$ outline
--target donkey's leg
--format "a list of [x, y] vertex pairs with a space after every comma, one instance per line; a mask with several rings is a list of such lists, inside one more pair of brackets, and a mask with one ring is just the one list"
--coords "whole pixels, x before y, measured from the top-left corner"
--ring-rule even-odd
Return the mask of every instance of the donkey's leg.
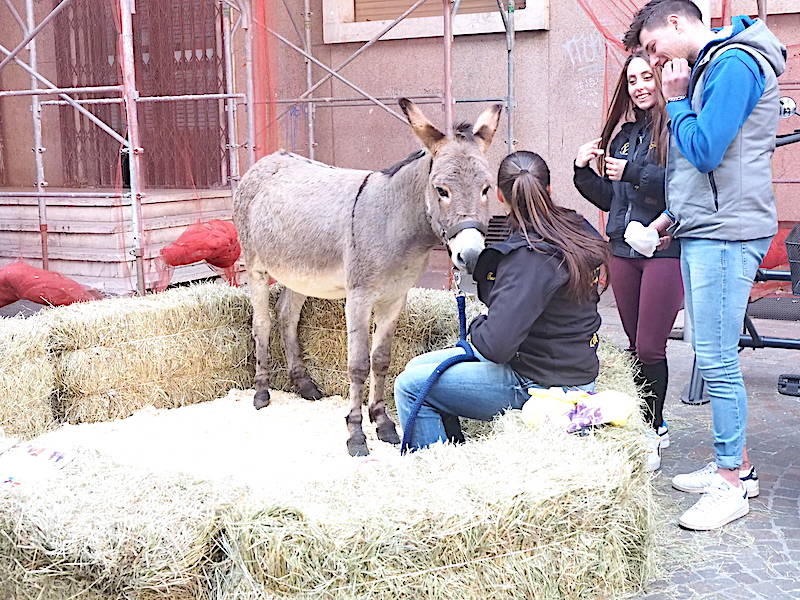
[[393, 444], [400, 444], [400, 439], [396, 430], [395, 425], [386, 413], [384, 400], [385, 390], [385, 382], [391, 358], [391, 347], [397, 322], [405, 303], [405, 294], [399, 298], [377, 302], [374, 307], [374, 315], [376, 327], [373, 337], [371, 360], [370, 402], [368, 411], [371, 422], [376, 423], [378, 439]]
[[247, 271], [253, 310], [253, 336], [255, 344], [256, 361], [255, 378], [255, 390], [254, 405], [256, 409], [260, 409], [270, 404], [269, 379], [270, 357], [269, 343], [271, 324], [269, 301], [269, 275], [264, 271], [259, 271], [252, 269]]
[[356, 290], [351, 290], [347, 298], [345, 307], [348, 337], [348, 373], [350, 381], [349, 396], [350, 407], [346, 419], [349, 435], [347, 442], [348, 450], [351, 456], [364, 456], [369, 454], [365, 436], [362, 427], [362, 405], [364, 384], [369, 373], [370, 366], [369, 355], [369, 330], [372, 307], [372, 296], [365, 294], [361, 294]]
[[292, 384], [302, 397], [308, 400], [319, 400], [323, 395], [311, 378], [304, 363], [299, 343], [297, 329], [303, 305], [307, 297], [288, 288], [284, 288], [278, 300], [276, 310], [287, 360], [288, 376]]

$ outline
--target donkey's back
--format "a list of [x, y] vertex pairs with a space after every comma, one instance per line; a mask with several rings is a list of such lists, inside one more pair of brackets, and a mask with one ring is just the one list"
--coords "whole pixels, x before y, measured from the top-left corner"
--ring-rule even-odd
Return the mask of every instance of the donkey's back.
[[360, 170], [337, 168], [284, 151], [279, 151], [264, 157], [255, 163], [242, 178], [234, 199], [234, 218], [243, 246], [249, 247], [252, 239], [256, 246], [262, 234], [273, 235], [291, 225], [296, 234], [298, 222], [307, 220], [325, 230], [341, 226], [340, 219], [351, 216], [349, 210], [363, 180], [369, 172]]

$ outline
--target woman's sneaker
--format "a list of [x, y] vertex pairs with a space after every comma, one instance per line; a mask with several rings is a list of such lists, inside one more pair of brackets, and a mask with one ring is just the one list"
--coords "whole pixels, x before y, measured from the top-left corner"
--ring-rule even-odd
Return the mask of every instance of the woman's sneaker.
[[743, 485], [735, 486], [731, 484], [715, 472], [710, 478], [710, 484], [701, 498], [678, 519], [679, 525], [685, 528], [695, 530], [710, 530], [719, 528], [749, 513], [748, 494]]
[[[690, 493], [705, 493], [710, 486], [716, 481], [717, 473], [717, 464], [713, 461], [704, 467], [696, 471], [686, 474], [679, 474], [672, 478], [672, 486], [676, 489]], [[739, 475], [740, 481], [747, 492], [747, 497], [752, 498], [759, 495], [759, 488], [758, 477], [754, 467], [751, 465], [749, 469], [739, 469]]]
[[664, 420], [658, 428], [658, 435], [661, 441], [660, 444], [661, 449], [667, 449], [670, 445], [670, 440], [668, 423]]
[[648, 451], [646, 458], [645, 471], [650, 472], [658, 470], [661, 465], [661, 440], [656, 431], [651, 428], [646, 435]]

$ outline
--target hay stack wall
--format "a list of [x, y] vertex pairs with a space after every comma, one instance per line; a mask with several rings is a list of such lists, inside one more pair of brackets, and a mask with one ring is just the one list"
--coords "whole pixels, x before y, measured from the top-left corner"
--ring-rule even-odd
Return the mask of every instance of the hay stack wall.
[[44, 319], [35, 316], [28, 319], [12, 318], [0, 320], [0, 360], [2, 364], [0, 371], [0, 425], [7, 436], [28, 438], [37, 435], [51, 428], [55, 423], [51, 403], [55, 390], [55, 371], [48, 351], [49, 329]]
[[224, 557], [218, 542], [221, 515], [244, 496], [243, 490], [177, 475], [168, 476], [112, 463], [100, 455], [85, 452], [55, 476], [45, 481], [13, 488], [0, 488], [0, 579], [0, 600], [64, 600], [68, 598], [159, 600], [195, 600], [209, 597], [214, 563]]
[[94, 422], [126, 417], [148, 404], [158, 408], [171, 408], [214, 399], [234, 387], [250, 387], [253, 378], [252, 343], [250, 328], [252, 309], [249, 299], [243, 291], [224, 285], [209, 284], [180, 288], [140, 298], [117, 298], [53, 309], [47, 315], [51, 330], [49, 344], [54, 357], [57, 377], [58, 397], [55, 410], [58, 417], [69, 422]]
[[[393, 380], [403, 369], [407, 362], [419, 354], [452, 346], [458, 339], [457, 307], [453, 294], [445, 291], [413, 288], [408, 292], [406, 307], [399, 320], [392, 347], [392, 356], [387, 378], [386, 392], [388, 401], [393, 398]], [[347, 397], [349, 389], [349, 380], [347, 370], [347, 332], [344, 307], [344, 300], [329, 300], [309, 298], [303, 307], [298, 332], [301, 346], [310, 374], [325, 395], [338, 395]], [[272, 387], [293, 392], [288, 380], [285, 355], [277, 326], [273, 326], [270, 338], [272, 358]], [[468, 313], [474, 316], [480, 311], [477, 302], [468, 302]], [[272, 286], [271, 301], [273, 307], [280, 291], [280, 286]]]
[[533, 429], [523, 424], [516, 410], [496, 421], [490, 434], [481, 440], [457, 447], [441, 445], [406, 457], [382, 457], [377, 465], [363, 466], [336, 481], [311, 482], [305, 494], [297, 494], [289, 506], [243, 506], [225, 515], [223, 542], [234, 564], [222, 583], [232, 586], [223, 597], [340, 600], [440, 600], [447, 597], [463, 600], [582, 600], [624, 597], [644, 585], [653, 576], [656, 509], [649, 475], [642, 469], [645, 450], [643, 423], [638, 419], [627, 428], [608, 428], [584, 438], [550, 428]]
[[[7, 401], [0, 405], [0, 422], [7, 434], [28, 438], [48, 429], [57, 421], [94, 422], [124, 418], [148, 404], [158, 408], [171, 408], [214, 399], [233, 387], [252, 387], [254, 360], [251, 332], [252, 306], [247, 292], [224, 285], [202, 284], [137, 298], [111, 299], [50, 309], [28, 319], [5, 319], [0, 325], [0, 354], [6, 359], [0, 374], [0, 392]], [[411, 358], [424, 352], [452, 346], [458, 334], [455, 300], [450, 292], [412, 289], [397, 328], [387, 383], [387, 399], [392, 407], [393, 380]], [[343, 300], [308, 299], [303, 309], [298, 331], [310, 373], [327, 395], [348, 395], [346, 326]], [[607, 344], [601, 344], [599, 389], [615, 389], [634, 395], [638, 393], [629, 373], [628, 357]], [[291, 392], [278, 326], [274, 326], [271, 338], [273, 387]], [[479, 312], [478, 303], [467, 303], [470, 318]], [[273, 305], [281, 288], [273, 286]]]

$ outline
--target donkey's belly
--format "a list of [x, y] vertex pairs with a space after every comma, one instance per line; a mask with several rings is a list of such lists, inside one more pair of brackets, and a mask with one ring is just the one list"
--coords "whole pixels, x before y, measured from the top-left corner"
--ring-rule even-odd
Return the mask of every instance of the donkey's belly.
[[288, 271], [283, 272], [278, 269], [272, 268], [269, 272], [271, 276], [283, 285], [297, 292], [307, 296], [330, 299], [339, 299], [346, 297], [344, 270], [321, 273], [300, 273]]

